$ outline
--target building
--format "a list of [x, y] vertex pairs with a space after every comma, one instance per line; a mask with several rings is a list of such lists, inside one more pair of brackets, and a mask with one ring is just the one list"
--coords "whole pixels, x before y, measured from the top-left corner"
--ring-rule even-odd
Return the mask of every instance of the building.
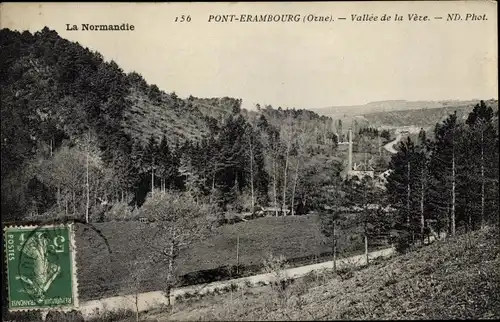
[[360, 179], [367, 176], [372, 178], [376, 175], [374, 170], [369, 163], [367, 164], [361, 162], [360, 164], [353, 163], [353, 136], [352, 129], [349, 129], [348, 134], [348, 142], [339, 142], [339, 146], [343, 145], [347, 145], [348, 149], [348, 156], [347, 165], [345, 169], [341, 173], [342, 178], [345, 179], [356, 177]]

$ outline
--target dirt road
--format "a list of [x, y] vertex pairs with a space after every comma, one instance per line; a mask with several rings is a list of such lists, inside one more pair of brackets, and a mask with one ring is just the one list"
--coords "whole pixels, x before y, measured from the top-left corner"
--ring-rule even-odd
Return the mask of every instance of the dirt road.
[[391, 153], [396, 154], [397, 152], [398, 151], [394, 148], [395, 144], [396, 146], [400, 140], [401, 140], [402, 136], [401, 134], [397, 134], [396, 139], [384, 145], [384, 149], [385, 149]]

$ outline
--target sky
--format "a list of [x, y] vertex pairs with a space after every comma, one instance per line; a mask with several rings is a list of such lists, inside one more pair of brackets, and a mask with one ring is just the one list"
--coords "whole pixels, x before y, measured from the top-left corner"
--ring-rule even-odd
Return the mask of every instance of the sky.
[[[491, 1], [437, 2], [356, 2], [203, 3], [2, 3], [0, 11], [0, 27], [35, 32], [46, 26], [55, 31], [62, 37], [101, 53], [106, 60], [114, 59], [125, 72], [137, 71], [150, 83], [169, 93], [175, 91], [179, 96], [216, 97], [227, 96], [243, 99], [243, 107], [251, 109], [257, 104], [301, 108], [315, 108], [363, 104], [374, 101], [395, 100], [498, 99], [497, 4]], [[209, 15], [236, 14], [267, 14], [325, 15], [334, 17], [334, 22], [288, 23], [208, 23]], [[93, 24], [134, 24], [135, 31], [114, 32], [67, 31], [66, 24], [79, 26], [84, 23]], [[406, 21], [374, 22], [351, 22], [351, 14], [402, 15]], [[487, 21], [445, 21], [448, 13], [486, 15]], [[410, 22], [407, 15], [411, 13], [432, 17], [430, 22]], [[180, 23], [173, 21], [182, 15], [190, 16], [191, 22]], [[433, 20], [434, 16], [443, 16], [442, 20]], [[336, 17], [347, 17], [339, 22]]]

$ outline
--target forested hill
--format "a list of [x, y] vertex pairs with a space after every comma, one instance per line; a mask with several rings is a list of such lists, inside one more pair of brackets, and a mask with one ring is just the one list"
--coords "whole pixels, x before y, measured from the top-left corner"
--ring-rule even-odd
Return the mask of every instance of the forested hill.
[[[210, 176], [212, 189], [219, 184], [221, 192], [227, 192], [236, 182], [242, 191], [249, 185], [245, 177], [247, 160], [242, 157], [237, 165], [234, 160], [223, 160], [209, 176], [201, 165], [193, 165], [194, 154], [220, 149], [221, 145], [227, 144], [227, 157], [243, 152], [233, 148], [242, 144], [240, 136], [249, 127], [255, 128], [256, 135], [280, 133], [280, 124], [289, 119], [287, 126], [311, 133], [319, 143], [331, 142], [336, 129], [333, 121], [309, 111], [265, 107], [255, 112], [241, 110], [241, 99], [224, 97], [216, 98], [179, 97], [173, 92], [167, 93], [148, 83], [136, 72], [126, 74], [114, 61], [106, 62], [100, 54], [62, 38], [54, 31], [46, 28], [33, 34], [2, 29], [0, 33], [1, 62], [0, 71], [1, 98], [2, 208], [5, 212], [20, 215], [35, 209], [37, 213], [51, 209], [55, 203], [66, 212], [79, 212], [85, 190], [82, 186], [83, 179], [75, 176], [85, 165], [85, 154], [91, 156], [90, 167], [95, 167], [89, 186], [96, 185], [91, 202], [121, 195], [120, 199], [129, 201], [143, 198], [151, 184], [147, 182], [148, 171], [155, 167], [160, 181], [157, 187], [164, 187], [170, 179], [169, 186], [185, 189], [186, 175], [179, 174], [179, 167], [200, 166], [196, 175], [207, 181]], [[175, 175], [167, 180], [166, 175], [173, 167]], [[63, 178], [65, 173], [74, 175], [75, 179]], [[222, 135], [229, 135], [233, 138], [223, 142]], [[217, 182], [215, 173], [227, 173], [229, 177], [221, 174]], [[204, 161], [204, 167], [210, 160], [206, 155]], [[165, 157], [164, 164], [160, 164], [161, 155]], [[267, 185], [261, 192], [267, 196]], [[268, 171], [262, 183], [267, 182]], [[126, 197], [131, 192], [132, 200]]]

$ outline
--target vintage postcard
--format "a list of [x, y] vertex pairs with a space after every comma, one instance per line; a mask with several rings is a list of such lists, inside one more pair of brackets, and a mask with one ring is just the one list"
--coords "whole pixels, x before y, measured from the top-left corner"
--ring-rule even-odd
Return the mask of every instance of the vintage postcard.
[[46, 320], [55, 321], [286, 320], [499, 319], [499, 158], [497, 1], [214, 2], [114, 3], [0, 3], [1, 200], [4, 249], [4, 321]]

